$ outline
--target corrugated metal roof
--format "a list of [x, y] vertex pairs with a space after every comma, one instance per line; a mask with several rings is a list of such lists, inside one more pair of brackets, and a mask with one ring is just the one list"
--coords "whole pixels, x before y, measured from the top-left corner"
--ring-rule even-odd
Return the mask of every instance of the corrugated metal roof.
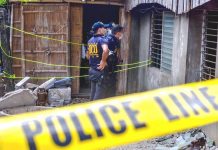
[[127, 11], [129, 11], [133, 9], [135, 7], [141, 4], [150, 3], [157, 3], [164, 6], [165, 7], [169, 9], [178, 14], [186, 13], [186, 12], [190, 11], [190, 10], [202, 5], [211, 0], [126, 0], [126, 5]]
[[[124, 5], [124, 1], [126, 0], [83, 0], [85, 1], [79, 0], [7, 0], [11, 3], [23, 2], [21, 1], [28, 3], [61, 3], [66, 2], [73, 3], [88, 4], [98, 4], [111, 5], [115, 5], [122, 6]], [[0, 0], [1, 1], [3, 0]]]

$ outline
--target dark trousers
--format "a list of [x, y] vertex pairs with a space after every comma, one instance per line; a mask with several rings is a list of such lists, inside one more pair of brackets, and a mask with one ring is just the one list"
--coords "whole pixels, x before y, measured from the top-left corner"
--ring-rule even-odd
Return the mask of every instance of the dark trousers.
[[106, 89], [103, 84], [99, 83], [100, 82], [91, 81], [91, 93], [90, 100], [96, 100], [105, 98], [105, 95]]
[[106, 95], [105, 97], [107, 98], [116, 96], [116, 82], [114, 82], [114, 85], [112, 85], [108, 87], [107, 88], [105, 96]]
[[107, 87], [105, 97], [107, 98], [116, 96], [116, 85], [117, 81], [116, 77], [116, 73], [109, 73], [106, 78]]
[[90, 100], [94, 100], [101, 99], [105, 98], [105, 94], [106, 86], [104, 81], [105, 71], [101, 71], [91, 68], [90, 67], [89, 74], [89, 78], [91, 82], [91, 91]]

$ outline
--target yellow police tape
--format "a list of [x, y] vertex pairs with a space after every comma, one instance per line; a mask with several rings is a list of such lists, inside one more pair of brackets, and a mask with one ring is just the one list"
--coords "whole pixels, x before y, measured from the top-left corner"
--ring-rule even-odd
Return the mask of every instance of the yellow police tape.
[[45, 36], [37, 35], [37, 32], [36, 34], [34, 33], [29, 32], [25, 31], [22, 30], [11, 26], [5, 25], [3, 25], [7, 28], [11, 28], [12, 29], [23, 33], [26, 34], [40, 38], [50, 40], [64, 43], [69, 44], [82, 46], [83, 45], [88, 45], [86, 44], [78, 43], [74, 43], [69, 41], [61, 40], [53, 38], [50, 38]]
[[[89, 69], [90, 67], [74, 66], [59, 64], [55, 64], [47, 63], [39, 61], [32, 60], [30, 59], [26, 59], [19, 57], [15, 57], [7, 54], [6, 50], [4, 49], [1, 43], [1, 40], [0, 43], [0, 48], [5, 56], [9, 58], [19, 60], [28, 62], [32, 63], [41, 64], [49, 66], [63, 67], [70, 68], [85, 69]], [[135, 65], [142, 64], [148, 61], [149, 60], [143, 60], [145, 61], [141, 61], [133, 63], [127, 64], [121, 64], [116, 66], [120, 66], [118, 67], [130, 66]]]
[[141, 93], [123, 96], [82, 104], [55, 109], [44, 111], [23, 114], [15, 116], [3, 117], [0, 121], [0, 150], [11, 150], [15, 149], [26, 150], [43, 150], [47, 149], [54, 150], [58, 149], [89, 150], [98, 150], [120, 145], [136, 142], [161, 136], [177, 132], [184, 130], [209, 124], [218, 121], [218, 79], [209, 81], [178, 86], [160, 89], [148, 92]]
[[[30, 79], [35, 80], [42, 80], [54, 78], [58, 79], [69, 78], [75, 79], [76, 78], [84, 78], [90, 76], [88, 75], [82, 75], [78, 76], [70, 76], [66, 77], [62, 76], [58, 76], [42, 77], [30, 77]], [[132, 67], [128, 67], [128, 68], [115, 71], [115, 73], [123, 72], [125, 71], [129, 71], [131, 70], [140, 68], [149, 66], [152, 62], [151, 60], [148, 60], [145, 64]], [[4, 76], [3, 76], [4, 78], [13, 79], [22, 79], [25, 77], [18, 77], [14, 74], [10, 74], [5, 71], [3, 71]]]

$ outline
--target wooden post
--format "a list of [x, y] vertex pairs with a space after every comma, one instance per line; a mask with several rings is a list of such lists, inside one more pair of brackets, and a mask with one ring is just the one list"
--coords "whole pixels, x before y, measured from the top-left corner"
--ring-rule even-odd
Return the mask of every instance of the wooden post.
[[[125, 10], [124, 8], [120, 8], [120, 23], [125, 29], [125, 31], [124, 36], [121, 42], [121, 59], [123, 60], [123, 64], [127, 64], [129, 60], [129, 51], [130, 29], [131, 17], [129, 13], [125, 12]], [[127, 93], [127, 71], [123, 71], [118, 74], [118, 78], [117, 93], [118, 95], [122, 95]]]
[[[70, 20], [71, 15], [69, 14], [71, 14], [70, 11], [70, 3], [68, 3], [68, 8], [67, 17], [68, 15], [67, 22], [67, 36], [66, 40], [69, 41], [71, 41], [70, 32], [71, 31]], [[70, 65], [70, 60], [71, 52], [70, 54], [71, 49], [71, 45], [69, 43], [67, 46], [67, 52], [68, 54], [66, 60], [67, 58], [67, 65]], [[71, 69], [69, 68], [68, 67], [67, 76], [70, 76], [71, 75], [70, 71], [71, 73]]]
[[[82, 34], [83, 26], [83, 5], [79, 4], [74, 4], [72, 5], [71, 6], [71, 27], [71, 42], [76, 43], [82, 43], [83, 33]], [[74, 66], [80, 66], [81, 64], [81, 50], [82, 46], [80, 45], [72, 45], [71, 43], [71, 55], [70, 57], [71, 61], [71, 65]], [[79, 94], [80, 90], [80, 80], [81, 79], [77, 78], [73, 80], [72, 89], [72, 94], [74, 95]], [[77, 68], [72, 68], [71, 71], [71, 75], [74, 76], [80, 76], [80, 70]]]
[[[25, 59], [25, 55], [24, 42], [24, 34], [25, 33], [21, 32], [21, 58], [24, 59]], [[23, 7], [25, 6], [21, 5], [21, 30], [24, 31], [24, 15], [23, 10], [24, 8]], [[21, 61], [22, 67], [22, 77], [25, 77], [25, 69], [26, 71], [25, 66], [25, 61]]]

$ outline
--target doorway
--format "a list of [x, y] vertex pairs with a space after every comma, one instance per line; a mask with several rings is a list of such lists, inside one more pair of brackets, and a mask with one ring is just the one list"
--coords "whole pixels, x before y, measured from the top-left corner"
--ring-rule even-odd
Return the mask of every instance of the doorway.
[[[96, 22], [100, 21], [106, 24], [108, 23], [112, 23], [113, 22], [117, 24], [119, 23], [119, 6], [105, 5], [101, 5], [85, 4], [83, 7], [83, 43], [86, 44], [91, 37], [90, 32], [92, 25]], [[88, 78], [81, 78], [80, 81], [80, 93], [89, 93], [89, 91], [90, 87]], [[84, 47], [83, 50], [81, 59], [81, 66], [89, 67], [89, 62], [85, 57], [85, 51], [86, 47]], [[80, 71], [81, 77], [82, 75], [86, 75], [88, 74], [88, 70], [84, 69], [81, 69]]]

